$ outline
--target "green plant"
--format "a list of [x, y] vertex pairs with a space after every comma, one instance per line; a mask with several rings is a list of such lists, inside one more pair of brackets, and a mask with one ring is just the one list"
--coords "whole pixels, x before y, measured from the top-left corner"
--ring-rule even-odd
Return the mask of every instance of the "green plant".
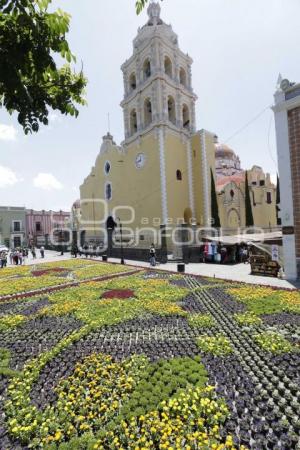
[[193, 314], [188, 316], [188, 322], [190, 326], [200, 328], [206, 328], [210, 329], [212, 328], [217, 324], [211, 315], [197, 314]]
[[0, 331], [5, 331], [11, 328], [14, 328], [22, 324], [26, 319], [26, 317], [22, 315], [9, 315], [1, 317], [0, 318]]
[[258, 345], [266, 351], [276, 354], [289, 353], [296, 349], [294, 349], [293, 345], [280, 334], [273, 332], [266, 332], [253, 336]]
[[197, 341], [197, 343], [199, 347], [203, 352], [207, 353], [211, 353], [217, 356], [225, 356], [233, 352], [229, 339], [224, 336], [220, 334], [217, 335], [212, 337], [210, 336], [200, 336]]
[[258, 325], [262, 325], [263, 322], [261, 318], [251, 311], [243, 314], [235, 314], [234, 317], [237, 323], [242, 326], [249, 326]]
[[200, 359], [186, 358], [175, 358], [169, 361], [161, 360], [147, 366], [141, 376], [140, 380], [129, 399], [125, 402], [120, 415], [125, 418], [129, 418], [133, 416], [137, 416], [136, 412], [137, 408], [141, 414], [145, 414], [158, 407], [161, 402], [174, 396], [177, 392], [190, 386], [199, 387], [203, 387], [207, 380], [207, 373]]

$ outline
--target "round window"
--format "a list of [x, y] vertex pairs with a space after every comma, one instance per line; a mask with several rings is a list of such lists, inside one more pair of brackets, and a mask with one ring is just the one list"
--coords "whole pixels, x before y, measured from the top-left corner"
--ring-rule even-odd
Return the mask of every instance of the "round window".
[[109, 174], [110, 170], [111, 170], [111, 166], [110, 162], [107, 161], [105, 164], [104, 168], [105, 174]]

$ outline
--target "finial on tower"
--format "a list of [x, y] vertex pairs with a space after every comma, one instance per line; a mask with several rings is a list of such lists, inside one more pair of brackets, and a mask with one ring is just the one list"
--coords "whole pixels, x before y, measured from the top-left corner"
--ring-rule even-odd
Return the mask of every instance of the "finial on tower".
[[152, 25], [157, 25], [160, 19], [161, 8], [160, 3], [154, 0], [151, 0], [147, 11], [149, 18], [149, 20], [154, 24]]

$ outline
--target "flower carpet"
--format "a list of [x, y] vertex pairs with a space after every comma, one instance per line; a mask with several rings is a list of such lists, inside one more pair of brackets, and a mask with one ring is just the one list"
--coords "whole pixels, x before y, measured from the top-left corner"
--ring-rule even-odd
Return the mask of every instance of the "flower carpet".
[[[21, 449], [100, 449], [225, 450], [230, 449], [287, 450], [300, 448], [300, 295], [298, 291], [291, 292], [178, 275], [145, 270], [135, 274], [127, 267], [80, 260], [0, 272], [1, 286], [12, 286], [9, 292], [25, 294], [20, 298], [5, 298], [2, 290], [0, 302], [0, 450]], [[57, 278], [62, 281], [62, 289], [39, 294], [27, 295], [34, 288]], [[78, 282], [74, 286], [63, 282], [69, 277]]]

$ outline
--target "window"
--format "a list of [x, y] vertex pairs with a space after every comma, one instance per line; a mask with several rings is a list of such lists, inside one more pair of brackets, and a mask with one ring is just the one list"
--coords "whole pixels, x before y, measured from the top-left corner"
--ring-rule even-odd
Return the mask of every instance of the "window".
[[181, 84], [186, 87], [187, 85], [187, 77], [186, 72], [182, 67], [180, 70], [180, 84]]
[[151, 77], [151, 64], [149, 59], [145, 59], [147, 60], [144, 62], [143, 68], [144, 80], [145, 80]]
[[21, 222], [19, 221], [14, 221], [13, 224], [13, 231], [18, 232], [22, 231], [21, 230]]
[[188, 105], [184, 105], [182, 110], [182, 114], [183, 126], [184, 128], [189, 130], [190, 128], [190, 119], [189, 110], [187, 106]]
[[112, 187], [111, 183], [107, 183], [105, 186], [105, 198], [107, 201], [111, 200], [112, 196]]
[[131, 111], [130, 116], [130, 131], [131, 135], [134, 135], [137, 131], [137, 116], [136, 111], [135, 109]]
[[260, 180], [259, 185], [261, 186], [265, 186], [265, 180]]
[[233, 189], [230, 190], [230, 195], [233, 200], [235, 194]]
[[108, 175], [111, 169], [111, 165], [109, 161], [108, 160], [105, 164], [104, 169], [105, 174]]
[[174, 124], [176, 124], [176, 118], [175, 103], [174, 98], [170, 96], [168, 99], [168, 115], [169, 121], [173, 123]]
[[252, 185], [255, 186], [257, 185], [257, 182], [256, 181], [252, 181]]
[[135, 73], [133, 73], [130, 75], [129, 84], [130, 86], [130, 90], [131, 92], [136, 89], [137, 85], [136, 81], [136, 77]]
[[272, 196], [271, 192], [267, 192], [267, 204], [271, 204], [272, 202]]
[[21, 246], [21, 237], [15, 237], [13, 238], [13, 242], [14, 248], [22, 247]]
[[176, 177], [178, 181], [182, 181], [182, 172], [179, 170], [177, 170], [176, 173]]
[[152, 105], [150, 100], [149, 98], [145, 100], [144, 105], [144, 121], [145, 127], [146, 127], [151, 124], [152, 120]]
[[41, 223], [40, 222], [36, 222], [35, 227], [36, 225], [36, 232], [40, 232], [41, 230]]
[[172, 77], [173, 72], [171, 59], [167, 56], [166, 55], [164, 62], [164, 69], [166, 74], [170, 77]]

